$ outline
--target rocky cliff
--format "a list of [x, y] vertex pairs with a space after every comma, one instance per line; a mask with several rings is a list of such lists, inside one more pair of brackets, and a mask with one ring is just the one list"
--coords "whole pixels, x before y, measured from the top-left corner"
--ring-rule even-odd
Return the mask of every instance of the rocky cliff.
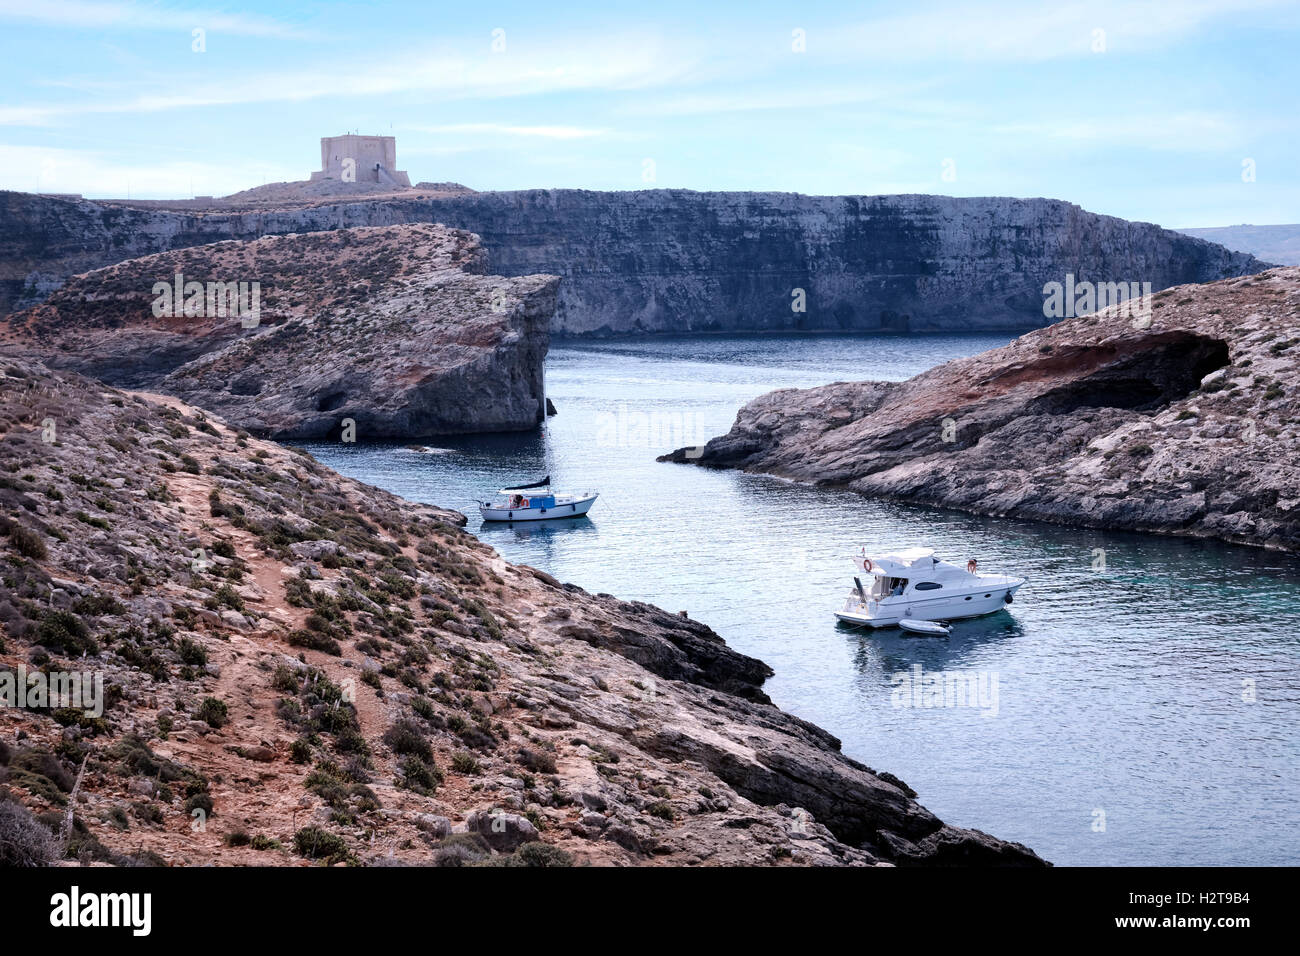
[[453, 194], [413, 189], [400, 196], [269, 208], [263, 203], [189, 211], [150, 204], [96, 203], [0, 192], [0, 311], [36, 303], [71, 274], [143, 254], [225, 239], [434, 220], [482, 235], [494, 270], [506, 275], [549, 273], [564, 277], [552, 329], [559, 335], [796, 330], [940, 331], [1025, 328], [1043, 325], [1043, 286], [1072, 275], [1082, 282], [1150, 282], [1153, 289], [1256, 272], [1265, 266], [1253, 257], [1155, 226], [1091, 214], [1071, 204], [1050, 199], [958, 198], [919, 195], [819, 197], [785, 193], [705, 193], [680, 190], [613, 192], [558, 190]]
[[749, 331], [955, 331], [1043, 326], [1043, 285], [1069, 275], [1093, 281], [1151, 282], [1153, 289], [1256, 271], [1264, 266], [1254, 259], [1150, 225], [1091, 214], [1071, 204], [1052, 200], [995, 198], [965, 199], [920, 195], [821, 197], [779, 193], [700, 193], [678, 190], [613, 193], [553, 190], [486, 194], [435, 200], [439, 220], [478, 231], [491, 251], [494, 267], [508, 274], [549, 270], [565, 276], [553, 329], [559, 335]]
[[898, 779], [845, 757], [833, 736], [774, 707], [760, 687], [771, 669], [732, 650], [704, 624], [646, 605], [589, 593], [526, 567], [513, 566], [462, 529], [463, 515], [410, 502], [335, 474], [308, 456], [255, 438], [179, 400], [127, 393], [25, 360], [0, 362], [0, 689], [86, 672], [103, 675], [102, 703], [34, 698], [0, 709], [0, 862], [44, 863], [62, 856], [119, 863], [299, 865], [314, 862], [552, 865], [572, 864], [1042, 864], [1023, 846], [943, 824]]
[[1154, 295], [1149, 314], [1124, 315], [1117, 306], [1026, 334], [1005, 347], [944, 364], [905, 382], [838, 383], [815, 389], [774, 391], [744, 406], [729, 434], [711, 440], [697, 457], [681, 449], [668, 459], [775, 474], [810, 483], [846, 486], [865, 494], [970, 511], [1086, 526], [1206, 537], [1295, 551], [1300, 542], [1300, 268], [1277, 268], [1249, 277], [1175, 288]]
[[[486, 260], [477, 237], [462, 230], [427, 224], [339, 230], [219, 243], [141, 257], [74, 277], [39, 306], [0, 322], [0, 349], [43, 357], [53, 367], [77, 370], [110, 383], [174, 394], [224, 416], [254, 434], [282, 438], [336, 436], [350, 419], [359, 439], [529, 429], [543, 419], [543, 368], [558, 280], [552, 276], [499, 277], [485, 274]], [[225, 287], [243, 283], [232, 298]]]

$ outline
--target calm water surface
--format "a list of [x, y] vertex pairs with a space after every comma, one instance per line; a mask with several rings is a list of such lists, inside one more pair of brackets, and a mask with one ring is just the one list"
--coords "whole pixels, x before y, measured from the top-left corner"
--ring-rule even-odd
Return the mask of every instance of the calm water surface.
[[[568, 345], [551, 350], [547, 366], [548, 392], [560, 411], [537, 434], [433, 440], [439, 453], [415, 453], [398, 444], [309, 444], [316, 457], [339, 471], [412, 499], [457, 508], [471, 515], [470, 529], [507, 556], [588, 588], [687, 612], [714, 627], [732, 647], [767, 661], [777, 672], [765, 687], [777, 704], [839, 735], [847, 754], [906, 780], [943, 820], [1023, 842], [1059, 864], [1300, 864], [1300, 734], [1300, 560], [1257, 550], [1129, 534], [1092, 532], [873, 501], [847, 492], [812, 490], [770, 478], [655, 462], [655, 455], [723, 433], [745, 401], [772, 389], [868, 378], [901, 380], [951, 358], [1006, 343], [1005, 335], [932, 337], [732, 337]], [[925, 545], [950, 560], [978, 556], [982, 570], [1028, 577], [1009, 612], [956, 624], [948, 640], [904, 638], [899, 630], [866, 633], [837, 627], [832, 615], [851, 583], [850, 552]], [[501, 486], [547, 475], [559, 489], [601, 492], [590, 518], [544, 526], [481, 526], [473, 502]], [[978, 706], [908, 706], [895, 675], [974, 673], [986, 691]]]

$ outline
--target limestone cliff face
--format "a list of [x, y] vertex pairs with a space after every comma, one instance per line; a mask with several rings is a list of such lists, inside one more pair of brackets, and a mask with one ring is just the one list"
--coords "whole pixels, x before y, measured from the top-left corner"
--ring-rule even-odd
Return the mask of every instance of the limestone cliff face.
[[865, 494], [972, 511], [1086, 526], [1198, 536], [1296, 551], [1300, 543], [1300, 268], [1277, 268], [1249, 277], [1169, 290], [1155, 296], [1149, 316], [1122, 316], [1114, 308], [1026, 334], [1006, 347], [944, 364], [905, 382], [838, 383], [814, 389], [773, 391], [744, 406], [729, 434], [710, 441], [698, 457], [675, 451], [670, 459], [768, 473], [811, 483], [846, 486]]
[[[223, 239], [435, 220], [482, 235], [493, 269], [508, 276], [545, 272], [564, 277], [551, 330], [558, 335], [809, 330], [933, 331], [1015, 329], [1044, 325], [1042, 286], [1071, 274], [1083, 282], [1150, 282], [1153, 289], [1257, 272], [1266, 265], [1250, 256], [1155, 226], [1091, 214], [1071, 204], [1049, 199], [957, 198], [918, 195], [819, 197], [787, 193], [541, 190], [425, 196], [413, 189], [409, 198], [359, 199], [294, 208], [196, 211], [52, 199], [14, 193], [0, 194], [0, 310], [31, 305], [70, 274], [132, 256]], [[805, 312], [793, 310], [795, 290], [803, 290]]]
[[[40, 306], [11, 316], [0, 325], [0, 347], [121, 385], [179, 396], [220, 414], [254, 434], [285, 439], [338, 435], [349, 418], [359, 439], [532, 429], [543, 417], [543, 368], [558, 279], [551, 276], [502, 277], [486, 275], [483, 248], [473, 234], [428, 223], [331, 231], [219, 243], [142, 257], [75, 277]], [[159, 294], [179, 276], [201, 285], [205, 294], [172, 296], [170, 314], [155, 315]], [[206, 294], [210, 282], [248, 284], [243, 310], [259, 307], [255, 321], [224, 297]]]
[[[549, 190], [509, 193], [484, 193], [435, 201], [439, 219], [482, 234], [496, 268], [508, 274], [549, 270], [565, 276], [553, 329], [559, 335], [679, 332], [827, 330], [937, 331], [1022, 328], [1043, 325], [1043, 285], [1070, 275], [1096, 282], [1151, 282], [1154, 289], [1257, 271], [1264, 266], [1251, 258], [1148, 224], [1095, 215], [1063, 201], [996, 198], [963, 199], [919, 195], [822, 197], [783, 193], [700, 193], [678, 190], [613, 193]], [[807, 311], [793, 310], [797, 289], [803, 291]]]

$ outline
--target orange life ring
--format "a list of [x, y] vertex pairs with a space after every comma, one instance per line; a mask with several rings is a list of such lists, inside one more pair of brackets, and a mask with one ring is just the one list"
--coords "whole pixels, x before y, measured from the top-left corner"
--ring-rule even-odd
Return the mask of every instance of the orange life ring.
[[526, 509], [530, 507], [530, 503], [528, 497], [523, 497], [521, 500], [521, 507]]
[[863, 557], [863, 569], [868, 572], [872, 571], [874, 566], [871, 559], [867, 557]]

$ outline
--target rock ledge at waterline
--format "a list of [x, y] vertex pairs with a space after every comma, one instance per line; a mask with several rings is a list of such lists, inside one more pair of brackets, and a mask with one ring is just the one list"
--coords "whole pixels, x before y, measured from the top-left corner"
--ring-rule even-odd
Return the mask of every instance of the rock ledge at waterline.
[[[846, 757], [832, 735], [773, 706], [762, 688], [771, 668], [728, 647], [708, 626], [646, 604], [596, 595], [525, 566], [511, 565], [463, 528], [463, 514], [407, 501], [329, 470], [305, 453], [244, 435], [219, 418], [172, 398], [131, 394], [29, 361], [0, 361], [0, 669], [92, 670], [104, 674], [104, 713], [0, 706], [0, 826], [23, 830], [32, 853], [49, 853], [44, 821], [58, 827], [70, 802], [77, 810], [68, 855], [117, 863], [302, 865], [308, 863], [696, 865], [1044, 864], [1024, 846], [942, 823], [901, 780]], [[81, 763], [87, 768], [76, 799], [69, 796]], [[192, 827], [192, 810], [205, 809], [205, 827]]]
[[1255, 275], [1169, 289], [1152, 296], [1149, 318], [1122, 314], [1122, 305], [1028, 333], [1004, 347], [944, 364], [904, 382], [857, 382], [771, 392], [743, 406], [731, 430], [697, 450], [681, 449], [660, 459], [772, 474], [807, 483], [847, 487], [863, 494], [974, 512], [1083, 526], [1196, 536], [1294, 551], [1300, 548], [1300, 268], [1274, 268]]
[[[26, 355], [118, 385], [179, 396], [256, 435], [283, 440], [340, 435], [343, 421], [351, 418], [359, 439], [418, 437], [473, 432], [527, 430], [544, 417], [543, 368], [559, 279], [550, 275], [488, 276], [486, 255], [476, 235], [432, 223], [335, 230], [216, 243], [141, 257], [74, 277], [40, 305], [0, 322], [0, 351]], [[194, 315], [155, 315], [156, 283], [173, 284], [177, 274], [186, 282], [258, 283], [260, 312], [256, 326], [228, 314]], [[202, 311], [217, 313], [215, 297]]]

